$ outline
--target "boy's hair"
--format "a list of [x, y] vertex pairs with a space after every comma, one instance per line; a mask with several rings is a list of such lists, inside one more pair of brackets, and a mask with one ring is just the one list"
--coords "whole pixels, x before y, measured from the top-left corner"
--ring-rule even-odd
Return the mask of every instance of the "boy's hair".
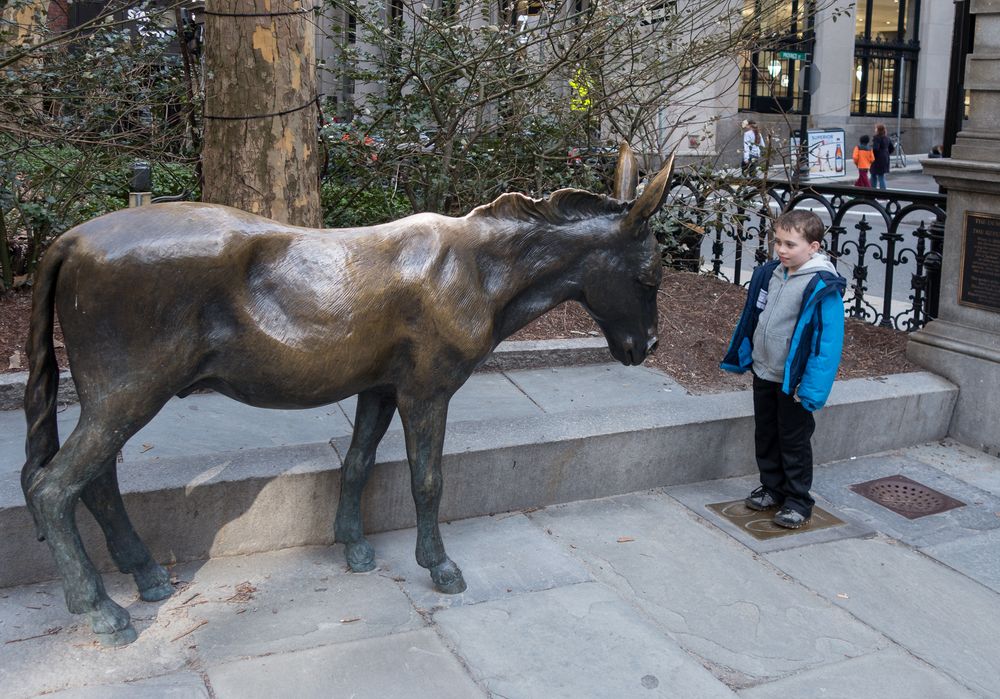
[[773, 225], [774, 229], [791, 230], [800, 234], [809, 243], [817, 242], [822, 243], [825, 232], [825, 227], [821, 219], [813, 212], [801, 210], [793, 210], [782, 214], [776, 218]]
[[868, 144], [870, 140], [870, 136], [866, 134], [860, 136], [860, 143], [863, 145]]

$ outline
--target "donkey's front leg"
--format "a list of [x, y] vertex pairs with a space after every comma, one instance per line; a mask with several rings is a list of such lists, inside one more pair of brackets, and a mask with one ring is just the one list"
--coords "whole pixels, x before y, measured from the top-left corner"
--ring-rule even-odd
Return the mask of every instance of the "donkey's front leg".
[[375, 566], [374, 551], [363, 535], [361, 504], [361, 497], [375, 459], [377, 447], [390, 423], [396, 408], [394, 396], [368, 391], [358, 395], [357, 408], [352, 441], [341, 472], [341, 492], [335, 520], [335, 541], [345, 544], [345, 554], [351, 570], [355, 572], [371, 571]]
[[465, 591], [466, 585], [460, 569], [448, 558], [442, 541], [438, 524], [438, 514], [442, 491], [441, 461], [449, 396], [437, 396], [427, 400], [399, 399], [400, 414], [403, 422], [407, 452], [411, 473], [411, 487], [416, 508], [418, 529], [416, 548], [416, 560], [419, 565], [429, 569], [436, 589], [444, 594], [455, 594]]

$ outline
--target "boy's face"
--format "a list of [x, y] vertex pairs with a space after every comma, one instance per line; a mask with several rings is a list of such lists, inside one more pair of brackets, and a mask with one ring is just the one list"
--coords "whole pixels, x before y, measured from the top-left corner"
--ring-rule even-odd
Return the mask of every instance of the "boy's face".
[[786, 267], [790, 272], [795, 272], [813, 256], [820, 248], [820, 242], [808, 242], [802, 234], [796, 230], [788, 228], [776, 227], [774, 234], [775, 251], [782, 265]]

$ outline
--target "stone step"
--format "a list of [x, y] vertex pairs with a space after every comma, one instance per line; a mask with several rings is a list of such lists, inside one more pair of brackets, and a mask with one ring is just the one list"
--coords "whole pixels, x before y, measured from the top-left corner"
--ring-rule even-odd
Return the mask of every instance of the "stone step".
[[[439, 516], [444, 521], [754, 473], [752, 401], [750, 391], [693, 396], [655, 370], [602, 366], [518, 371], [475, 377], [454, 398], [443, 455], [444, 493]], [[176, 400], [125, 448], [118, 474], [132, 522], [159, 562], [171, 563], [332, 542], [332, 526], [339, 490], [339, 470], [350, 440], [350, 404], [309, 411], [254, 411], [215, 394]], [[818, 464], [941, 439], [946, 435], [958, 388], [936, 375], [921, 372], [838, 382], [826, 408], [818, 413], [814, 452]], [[0, 441], [0, 588], [54, 578], [55, 574], [47, 546], [36, 541], [33, 523], [23, 501], [14, 452], [19, 437], [6, 435]], [[377, 532], [413, 526], [415, 521], [402, 435], [397, 421], [383, 440], [363, 503], [366, 532]], [[101, 570], [112, 569], [95, 523], [81, 505], [77, 516], [88, 552]], [[60, 416], [71, 422], [73, 407]]]

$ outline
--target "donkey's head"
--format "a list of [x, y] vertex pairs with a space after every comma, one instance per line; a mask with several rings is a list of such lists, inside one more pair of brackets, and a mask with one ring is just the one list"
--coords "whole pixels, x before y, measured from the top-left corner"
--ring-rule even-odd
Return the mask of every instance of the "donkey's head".
[[673, 168], [673, 154], [662, 170], [652, 179], [638, 198], [634, 198], [637, 185], [637, 164], [634, 154], [623, 142], [616, 171], [615, 198], [629, 201], [627, 212], [615, 220], [618, 228], [610, 234], [611, 244], [600, 249], [590, 256], [584, 273], [582, 303], [603, 331], [613, 357], [627, 366], [640, 364], [657, 346], [657, 292], [662, 279], [662, 268], [656, 240], [648, 221], [661, 207], [667, 191]]

